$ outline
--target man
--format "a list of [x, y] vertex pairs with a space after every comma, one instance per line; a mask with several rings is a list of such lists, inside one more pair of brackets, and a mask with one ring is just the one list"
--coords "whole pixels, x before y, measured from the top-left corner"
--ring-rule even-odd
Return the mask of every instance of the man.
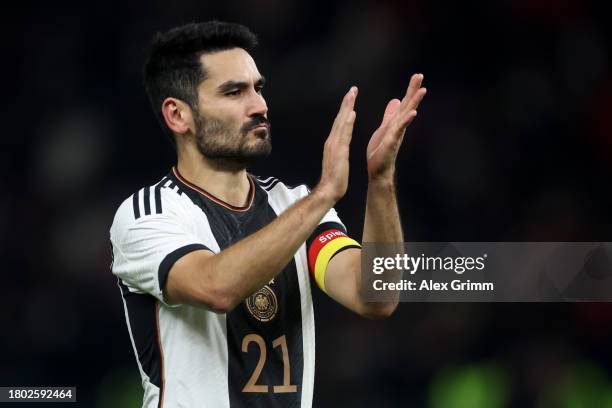
[[[311, 192], [304, 186], [291, 188], [275, 178], [260, 179], [247, 173], [246, 168], [254, 161], [265, 157], [271, 152], [270, 125], [262, 89], [265, 82], [249, 53], [256, 44], [255, 36], [244, 26], [220, 22], [211, 22], [178, 27], [155, 37], [145, 68], [145, 86], [156, 114], [176, 145], [178, 164], [160, 181], [135, 193], [118, 208], [110, 233], [114, 259], [113, 269], [122, 292], [127, 322], [144, 387], [143, 407], [311, 407], [314, 381], [314, 319], [310, 288], [314, 282], [334, 300], [365, 317], [380, 318], [391, 315], [398, 301], [366, 303], [360, 292], [360, 245], [350, 238], [332, 206], [347, 192], [349, 147], [355, 118], [354, 105], [358, 90], [353, 86], [345, 96], [324, 147], [321, 179]], [[403, 242], [394, 188], [395, 160], [405, 131], [426, 91], [421, 87], [422, 75], [413, 75], [404, 100], [393, 99], [388, 103], [381, 126], [373, 135], [367, 149], [369, 181], [363, 237], [363, 242]]]

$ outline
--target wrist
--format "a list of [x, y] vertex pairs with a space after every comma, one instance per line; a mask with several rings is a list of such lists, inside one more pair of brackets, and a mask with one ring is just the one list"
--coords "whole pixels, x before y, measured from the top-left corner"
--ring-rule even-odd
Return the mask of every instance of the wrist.
[[369, 186], [392, 187], [396, 186], [395, 185], [395, 176], [394, 172], [387, 172], [389, 173], [384, 173], [373, 175], [369, 173], [368, 178]]
[[326, 207], [332, 208], [339, 199], [335, 197], [331, 190], [326, 188], [319, 183], [312, 191], [310, 195], [313, 199], [322, 204]]

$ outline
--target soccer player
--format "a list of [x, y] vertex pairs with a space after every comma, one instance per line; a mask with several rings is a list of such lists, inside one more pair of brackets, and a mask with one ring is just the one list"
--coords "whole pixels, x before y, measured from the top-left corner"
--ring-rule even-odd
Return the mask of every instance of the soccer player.
[[[338, 302], [361, 315], [373, 318], [387, 317], [396, 309], [397, 301], [365, 303], [360, 290], [360, 244], [347, 236], [347, 231], [332, 207], [347, 191], [349, 167], [349, 146], [356, 114], [354, 108], [357, 90], [354, 86], [345, 95], [324, 147], [320, 183], [311, 191], [305, 186], [289, 187], [277, 178], [259, 178], [245, 171], [253, 161], [267, 157], [271, 150], [270, 124], [262, 91], [265, 82], [249, 52], [256, 44], [256, 38], [245, 26], [221, 22], [209, 22], [178, 27], [155, 36], [144, 70], [146, 90], [160, 122], [176, 146], [177, 164], [159, 182], [139, 190], [120, 205], [110, 231], [114, 259], [112, 268], [121, 289], [127, 324], [144, 387], [143, 407], [308, 407], [312, 405], [315, 349], [314, 320], [311, 292], [313, 283]], [[406, 129], [426, 91], [421, 87], [422, 75], [413, 75], [404, 99], [389, 101], [381, 125], [373, 134], [366, 151], [369, 181], [362, 241], [366, 242], [403, 242], [394, 186], [395, 159]]]

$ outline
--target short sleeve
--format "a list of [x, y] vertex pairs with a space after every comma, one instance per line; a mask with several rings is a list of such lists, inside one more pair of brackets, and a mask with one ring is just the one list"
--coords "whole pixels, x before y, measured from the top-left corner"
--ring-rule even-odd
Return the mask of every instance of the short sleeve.
[[162, 197], [163, 201], [163, 212], [147, 215], [135, 214], [129, 198], [117, 210], [110, 232], [110, 237], [113, 253], [112, 271], [132, 292], [149, 294], [164, 302], [163, 291], [170, 270], [174, 263], [183, 256], [193, 251], [202, 249], [209, 250], [213, 245], [204, 237], [199, 237], [175, 203]]

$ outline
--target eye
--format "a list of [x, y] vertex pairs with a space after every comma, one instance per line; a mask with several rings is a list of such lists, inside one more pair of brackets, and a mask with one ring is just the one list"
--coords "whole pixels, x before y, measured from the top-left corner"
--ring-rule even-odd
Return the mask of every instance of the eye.
[[255, 88], [257, 93], [260, 94], [261, 94], [263, 90], [263, 86], [259, 86]]
[[239, 95], [241, 91], [239, 90], [236, 90], [228, 92], [224, 95], [229, 96], [237, 96]]

